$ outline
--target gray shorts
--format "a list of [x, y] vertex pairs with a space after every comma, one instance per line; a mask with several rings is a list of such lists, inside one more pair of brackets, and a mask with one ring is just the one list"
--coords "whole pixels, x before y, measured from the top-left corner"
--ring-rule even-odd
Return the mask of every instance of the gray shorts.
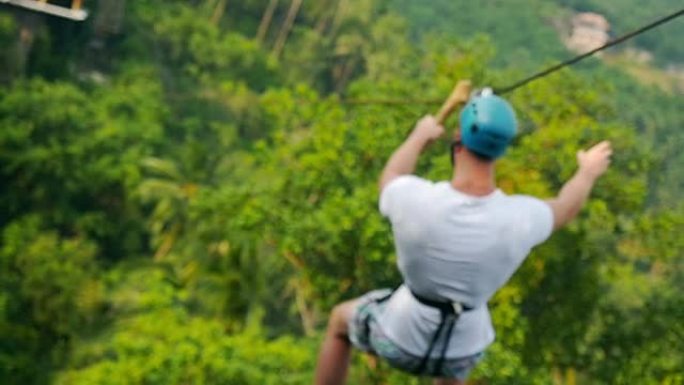
[[[353, 345], [363, 351], [383, 357], [391, 366], [404, 371], [411, 372], [418, 367], [423, 357], [414, 355], [403, 350], [394, 344], [383, 332], [379, 326], [378, 320], [384, 309], [386, 301], [378, 302], [378, 299], [384, 298], [391, 294], [391, 289], [380, 289], [367, 293], [359, 298], [359, 302], [349, 323], [349, 337]], [[427, 363], [425, 372], [421, 373], [432, 377], [455, 378], [461, 380], [465, 380], [471, 371], [484, 355], [482, 352], [471, 356], [450, 359], [446, 357], [439, 373], [434, 373], [439, 358], [430, 358]]]

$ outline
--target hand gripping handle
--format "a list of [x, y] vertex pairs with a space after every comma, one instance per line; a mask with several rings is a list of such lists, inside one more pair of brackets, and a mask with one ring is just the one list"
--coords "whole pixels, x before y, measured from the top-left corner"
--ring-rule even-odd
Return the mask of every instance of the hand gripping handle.
[[447, 99], [443, 104], [436, 116], [437, 122], [442, 125], [450, 115], [461, 105], [466, 103], [469, 98], [471, 90], [471, 84], [470, 80], [461, 80], [456, 85]]

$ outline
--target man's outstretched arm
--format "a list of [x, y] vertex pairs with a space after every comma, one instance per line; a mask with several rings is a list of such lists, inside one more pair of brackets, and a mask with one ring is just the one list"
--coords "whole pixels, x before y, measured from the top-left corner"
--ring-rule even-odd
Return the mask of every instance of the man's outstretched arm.
[[587, 199], [593, 187], [595, 182], [607, 169], [610, 163], [610, 157], [612, 153], [610, 142], [604, 141], [585, 151], [579, 151], [577, 155], [578, 169], [574, 175], [564, 185], [556, 198], [548, 200], [547, 203], [551, 206], [554, 216], [554, 230], [558, 229], [568, 223], [577, 215]]
[[431, 115], [427, 115], [418, 121], [412, 132], [404, 142], [396, 149], [387, 162], [381, 174], [379, 181], [380, 192], [388, 184], [397, 177], [413, 173], [419, 156], [428, 144], [442, 136], [445, 130], [443, 126]]

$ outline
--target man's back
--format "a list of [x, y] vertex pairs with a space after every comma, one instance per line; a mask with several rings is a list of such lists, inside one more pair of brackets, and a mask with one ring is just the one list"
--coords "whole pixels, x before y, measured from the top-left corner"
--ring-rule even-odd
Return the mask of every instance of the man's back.
[[[550, 235], [553, 225], [553, 215], [550, 207], [543, 201], [527, 196], [508, 196], [499, 190], [482, 197], [471, 196], [454, 189], [449, 182], [434, 183], [408, 174], [396, 179], [383, 190], [380, 203], [381, 212], [391, 220], [398, 257], [398, 264], [406, 285], [415, 293], [436, 300], [460, 302], [476, 309], [462, 314], [452, 337], [446, 357], [458, 357], [481, 351], [493, 341], [494, 334], [486, 305], [487, 300], [506, 282], [526, 257], [532, 247], [542, 242]], [[439, 312], [418, 302], [407, 289], [399, 289], [389, 302], [381, 323], [386, 334], [396, 343], [412, 353], [422, 353], [441, 318]]]

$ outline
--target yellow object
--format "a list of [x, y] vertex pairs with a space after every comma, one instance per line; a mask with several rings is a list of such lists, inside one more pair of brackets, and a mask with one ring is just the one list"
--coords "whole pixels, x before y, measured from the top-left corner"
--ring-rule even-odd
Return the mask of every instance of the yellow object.
[[52, 4], [47, 0], [0, 0], [0, 4], [6, 4], [16, 6], [36, 12], [40, 12], [54, 16], [76, 21], [84, 21], [88, 16], [88, 12], [82, 9], [82, 0], [73, 0], [70, 8]]

